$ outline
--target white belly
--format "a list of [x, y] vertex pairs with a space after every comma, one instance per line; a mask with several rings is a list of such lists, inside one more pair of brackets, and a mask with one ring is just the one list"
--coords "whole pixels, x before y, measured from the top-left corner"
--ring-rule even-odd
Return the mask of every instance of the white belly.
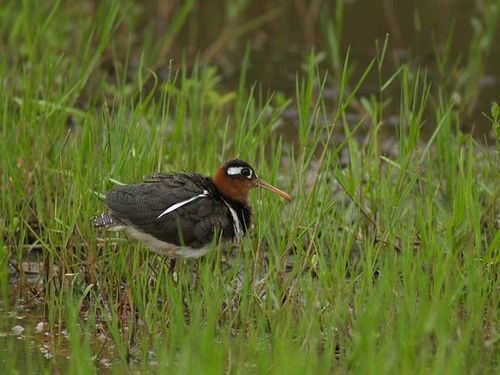
[[113, 230], [124, 230], [133, 238], [138, 240], [147, 246], [148, 248], [157, 253], [169, 257], [178, 257], [176, 256], [195, 258], [200, 257], [208, 253], [210, 249], [210, 244], [200, 248], [194, 248], [183, 246], [178, 246], [159, 240], [151, 235], [140, 231], [130, 226], [113, 227]]

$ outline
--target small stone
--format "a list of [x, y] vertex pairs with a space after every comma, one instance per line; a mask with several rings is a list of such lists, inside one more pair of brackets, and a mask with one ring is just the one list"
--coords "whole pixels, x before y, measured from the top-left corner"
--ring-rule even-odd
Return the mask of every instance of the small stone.
[[17, 325], [18, 326], [14, 326], [12, 329], [13, 334], [17, 336], [21, 335], [24, 331], [24, 327]]
[[43, 332], [44, 328], [44, 322], [42, 321], [38, 323], [35, 327], [35, 332], [37, 333], [39, 333]]
[[109, 359], [103, 358], [99, 361], [102, 366], [106, 368], [111, 368], [112, 364], [112, 363]]
[[49, 347], [47, 345], [43, 345], [39, 347], [41, 353], [43, 354], [44, 358], [48, 360], [52, 358], [52, 354]]

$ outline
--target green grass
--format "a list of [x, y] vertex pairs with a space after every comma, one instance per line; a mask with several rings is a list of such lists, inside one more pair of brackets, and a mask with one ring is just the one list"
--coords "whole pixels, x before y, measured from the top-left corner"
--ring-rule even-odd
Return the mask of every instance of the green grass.
[[[36, 317], [25, 321], [25, 339], [0, 337], [0, 373], [89, 373], [99, 370], [114, 373], [167, 370], [178, 373], [260, 373], [307, 374], [325, 373], [482, 374], [498, 372], [500, 349], [498, 326], [499, 288], [500, 138], [488, 146], [459, 131], [464, 108], [455, 100], [457, 87], [429, 81], [424, 69], [402, 64], [389, 74], [383, 72], [388, 42], [381, 43], [372, 63], [356, 70], [348, 54], [339, 57], [341, 25], [329, 28], [332, 66], [339, 95], [335, 102], [326, 100], [322, 90], [331, 80], [318, 70], [318, 55], [309, 55], [304, 73], [297, 74], [296, 97], [264, 93], [245, 78], [251, 56], [246, 55], [238, 90], [222, 90], [219, 73], [210, 66], [187, 69], [184, 64], [164, 63], [162, 76], [149, 70], [165, 53], [193, 4], [188, 1], [156, 48], [142, 50], [134, 68], [129, 68], [130, 43], [121, 32], [134, 23], [135, 8], [129, 3], [91, 7], [12, 1], [0, 8], [0, 82], [0, 285], [1, 307], [0, 332], [9, 333], [18, 320], [6, 318], [8, 310], [24, 315], [27, 307], [37, 307]], [[255, 227], [236, 252], [214, 245], [214, 251], [200, 260], [180, 260], [172, 271], [169, 262], [116, 234], [94, 232], [90, 219], [105, 208], [98, 195], [113, 186], [113, 180], [130, 184], [155, 171], [195, 170], [210, 175], [222, 161], [237, 156], [252, 163], [260, 176], [295, 196], [289, 205], [264, 192], [252, 192]], [[8, 284], [8, 262], [21, 261], [31, 252], [39, 254], [44, 266], [40, 284], [30, 287], [22, 277], [19, 285]], [[383, 149], [388, 99], [399, 104], [399, 123], [392, 153]], [[295, 142], [285, 142], [281, 113], [293, 107], [299, 115]], [[379, 85], [370, 98], [359, 94], [369, 78]], [[475, 65], [469, 60], [470, 74], [479, 74], [486, 55], [484, 51]], [[363, 108], [360, 123], [347, 122], [352, 108]], [[498, 132], [498, 107], [492, 107], [491, 126]], [[54, 356], [50, 361], [42, 357], [39, 348], [43, 343]], [[35, 332], [35, 324], [44, 320], [48, 335]], [[492, 30], [497, 21], [490, 14], [487, 25]], [[94, 18], [76, 16], [87, 10]], [[447, 59], [440, 56], [442, 73]], [[426, 137], [422, 136], [424, 126], [431, 129]], [[388, 97], [389, 88], [400, 95]]]

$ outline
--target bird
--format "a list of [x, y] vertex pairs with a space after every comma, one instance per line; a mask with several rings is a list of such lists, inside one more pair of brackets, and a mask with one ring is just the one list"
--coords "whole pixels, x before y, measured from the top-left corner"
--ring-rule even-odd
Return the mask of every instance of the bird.
[[142, 183], [117, 186], [105, 194], [105, 204], [109, 212], [94, 217], [92, 221], [95, 228], [102, 228], [113, 231], [124, 231], [131, 237], [140, 241], [152, 251], [170, 258], [185, 257], [197, 258], [209, 253], [213, 239], [218, 237], [224, 242], [239, 243], [251, 226], [252, 212], [248, 199], [249, 191], [255, 187], [266, 189], [289, 201], [293, 200], [290, 195], [259, 178], [250, 164], [237, 158], [226, 162], [219, 167], [213, 177], [207, 177], [194, 172], [160, 173], [146, 177]]

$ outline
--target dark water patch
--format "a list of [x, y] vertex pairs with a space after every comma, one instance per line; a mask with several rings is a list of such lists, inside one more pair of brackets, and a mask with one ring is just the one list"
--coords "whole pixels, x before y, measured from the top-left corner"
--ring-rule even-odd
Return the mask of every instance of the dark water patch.
[[[389, 46], [382, 74], [387, 79], [401, 64], [406, 62], [415, 68], [419, 65], [435, 88], [447, 87], [456, 94], [457, 106], [464, 115], [461, 125], [462, 130], [475, 133], [480, 138], [487, 137], [492, 125], [482, 113], [488, 113], [492, 102], [500, 100], [500, 49], [488, 44], [495, 33], [487, 37], [488, 4], [467, 0], [441, 1], [437, 2], [410, 0], [353, 0], [344, 2], [338, 58], [342, 59], [349, 47], [352, 65], [359, 71], [365, 68], [377, 52], [375, 40], [383, 41], [389, 34]], [[171, 54], [178, 61], [183, 55], [192, 62], [219, 43], [222, 35], [274, 11], [273, 17], [237, 37], [230, 38], [208, 60], [218, 65], [224, 77], [224, 83], [230, 88], [237, 88], [241, 71], [241, 65], [247, 44], [251, 47], [251, 62], [248, 73], [248, 82], [259, 82], [265, 90], [282, 92], [289, 97], [294, 97], [297, 73], [303, 74], [305, 57], [311, 50], [327, 52], [320, 66], [323, 71], [329, 71], [332, 78], [327, 85], [327, 91], [332, 93], [330, 101], [335, 104], [336, 94], [335, 81], [338, 77], [327, 34], [329, 24], [337, 28], [335, 2], [321, 1], [313, 2], [299, 1], [253, 1], [235, 11], [229, 1], [220, 0], [211, 2], [199, 2], [174, 42]], [[449, 63], [444, 72], [440, 70], [436, 53], [443, 55], [450, 32], [453, 38], [447, 58]], [[371, 74], [360, 95], [368, 96], [378, 91], [377, 76]], [[399, 87], [395, 84], [393, 89], [388, 91], [387, 97], [394, 97], [391, 113], [398, 113]], [[162, 15], [154, 14], [155, 8], [144, 5], [144, 14], [162, 24]], [[497, 26], [495, 21], [490, 20], [493, 29]], [[455, 68], [458, 61], [460, 68]]]

